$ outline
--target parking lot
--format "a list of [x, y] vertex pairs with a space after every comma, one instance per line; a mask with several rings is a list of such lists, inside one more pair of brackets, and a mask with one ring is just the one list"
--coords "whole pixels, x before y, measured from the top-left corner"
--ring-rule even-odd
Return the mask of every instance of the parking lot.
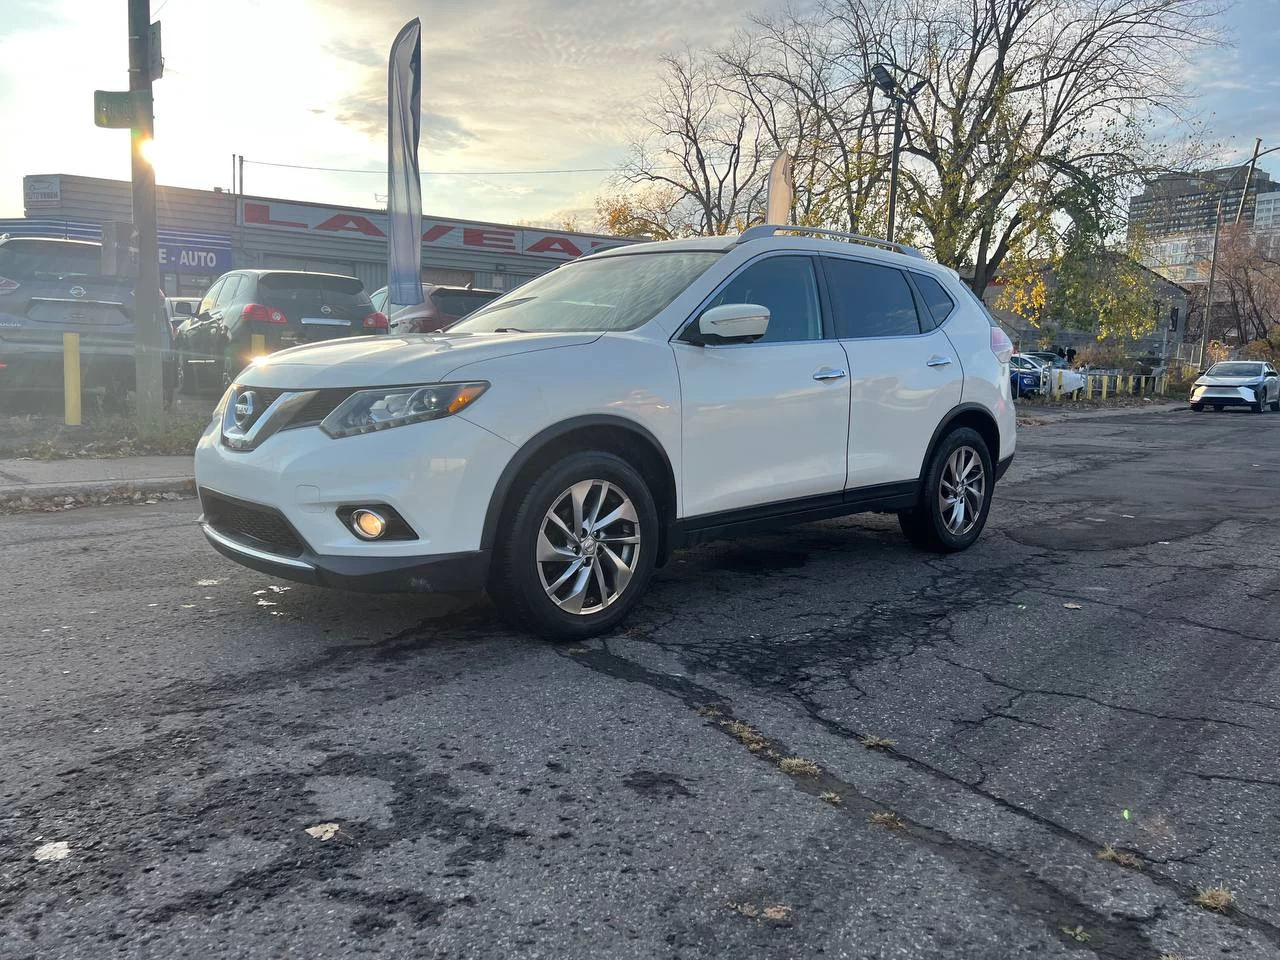
[[[506, 633], [484, 602], [342, 595], [272, 580], [221, 559], [199, 537], [194, 501], [0, 517], [0, 572], [7, 600], [0, 722], [0, 956], [105, 958], [118, 956], [749, 957], [1280, 957], [1280, 670], [1280, 540], [1274, 530], [1280, 482], [1280, 416], [1175, 412], [1070, 421], [1024, 429], [983, 539], [971, 551], [942, 559], [909, 550], [891, 517], [858, 517], [682, 552], [661, 572], [626, 632], [574, 648]], [[1194, 903], [1199, 891], [1221, 886], [1235, 899], [1221, 914]]]

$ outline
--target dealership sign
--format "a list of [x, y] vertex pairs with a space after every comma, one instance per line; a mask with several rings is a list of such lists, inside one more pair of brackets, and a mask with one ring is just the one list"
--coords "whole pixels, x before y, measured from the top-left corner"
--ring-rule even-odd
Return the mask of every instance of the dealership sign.
[[158, 248], [160, 268], [162, 272], [174, 272], [186, 274], [206, 274], [218, 276], [232, 268], [232, 252], [229, 243], [224, 247], [220, 245], [204, 245], [187, 242], [167, 241], [162, 235]]
[[[628, 242], [620, 239], [565, 232], [552, 232], [531, 228], [507, 227], [422, 217], [422, 242], [425, 247], [445, 247], [477, 252], [519, 254], [556, 259], [572, 259], [594, 251]], [[273, 201], [242, 199], [241, 204], [241, 223], [247, 227], [259, 227], [321, 235], [350, 236], [386, 241], [388, 220], [385, 214], [365, 210], [333, 208]]]

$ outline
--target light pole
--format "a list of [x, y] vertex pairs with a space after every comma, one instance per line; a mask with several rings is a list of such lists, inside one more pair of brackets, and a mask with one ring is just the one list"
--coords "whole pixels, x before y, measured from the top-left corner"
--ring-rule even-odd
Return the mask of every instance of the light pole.
[[903, 108], [925, 84], [925, 80], [921, 79], [905, 91], [901, 90], [891, 69], [899, 69], [891, 64], [877, 63], [871, 67], [875, 83], [890, 99], [894, 107], [894, 131], [891, 157], [890, 188], [888, 206], [887, 240], [893, 242], [895, 231], [897, 186], [903, 126]]

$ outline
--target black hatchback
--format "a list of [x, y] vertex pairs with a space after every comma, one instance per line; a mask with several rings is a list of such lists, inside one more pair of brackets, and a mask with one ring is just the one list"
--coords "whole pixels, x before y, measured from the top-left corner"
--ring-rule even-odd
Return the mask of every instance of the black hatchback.
[[260, 269], [231, 271], [214, 283], [202, 298], [195, 314], [177, 327], [175, 343], [180, 389], [187, 393], [230, 384], [254, 356], [292, 346], [343, 337], [387, 334], [387, 317], [376, 311], [360, 280], [356, 277], [308, 272]]

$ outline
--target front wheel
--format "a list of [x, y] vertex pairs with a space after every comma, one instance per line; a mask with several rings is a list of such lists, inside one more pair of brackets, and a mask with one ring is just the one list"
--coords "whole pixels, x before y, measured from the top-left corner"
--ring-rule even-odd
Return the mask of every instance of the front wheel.
[[994, 478], [990, 453], [981, 435], [971, 428], [960, 428], [949, 434], [936, 449], [923, 476], [920, 504], [898, 514], [900, 526], [908, 541], [919, 548], [940, 553], [956, 552], [968, 548], [980, 535], [989, 514]]
[[1257, 396], [1258, 399], [1252, 404], [1252, 411], [1257, 414], [1263, 413], [1268, 403], [1265, 392], [1260, 392]]
[[648, 586], [658, 553], [659, 523], [655, 502], [643, 477], [626, 461], [603, 450], [571, 454], [540, 475], [518, 497], [505, 529], [500, 529], [489, 586], [490, 595], [501, 613], [517, 626], [552, 640], [579, 640], [609, 631], [625, 618]]
[[1195, 412], [1203, 412], [1204, 408], [1203, 403], [1190, 403], [1190, 409]]

